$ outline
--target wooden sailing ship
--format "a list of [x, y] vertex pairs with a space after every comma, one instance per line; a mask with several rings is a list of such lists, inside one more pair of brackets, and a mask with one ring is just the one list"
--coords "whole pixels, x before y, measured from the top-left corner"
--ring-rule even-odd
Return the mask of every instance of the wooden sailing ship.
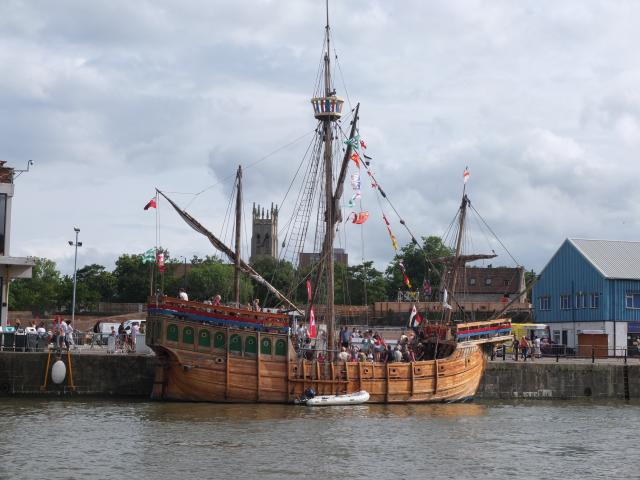
[[[239, 192], [237, 198], [236, 250], [231, 250], [185, 211], [160, 192], [191, 227], [205, 236], [234, 262], [237, 272], [242, 271], [267, 288], [282, 302], [285, 312], [254, 311], [239, 306], [239, 279], [235, 278], [236, 306], [232, 307], [182, 300], [160, 295], [151, 298], [148, 307], [146, 342], [159, 358], [152, 395], [153, 399], [224, 402], [260, 402], [291, 403], [311, 387], [320, 395], [350, 394], [364, 390], [369, 392], [369, 403], [444, 402], [464, 401], [474, 396], [485, 368], [487, 351], [495, 344], [510, 339], [510, 321], [503, 319], [481, 322], [453, 322], [450, 309], [444, 309], [441, 323], [430, 330], [425, 327], [416, 333], [414, 342], [429, 354], [421, 361], [388, 363], [378, 362], [343, 362], [335, 360], [335, 335], [333, 251], [335, 228], [340, 219], [339, 202], [353, 145], [348, 143], [335, 186], [333, 182], [332, 155], [334, 138], [332, 126], [342, 115], [343, 100], [337, 97], [331, 83], [329, 25], [327, 12], [326, 37], [322, 91], [311, 100], [323, 146], [325, 235], [320, 256], [326, 281], [327, 357], [308, 361], [295, 350], [291, 334], [292, 312], [305, 316], [304, 311], [295, 305], [240, 258]], [[454, 267], [464, 263], [459, 238], [452, 262]], [[463, 192], [459, 235], [462, 236], [467, 200]], [[356, 106], [351, 124], [351, 138], [357, 130], [358, 110]], [[237, 179], [239, 188], [242, 175], [239, 168]], [[448, 293], [455, 300], [455, 291]]]

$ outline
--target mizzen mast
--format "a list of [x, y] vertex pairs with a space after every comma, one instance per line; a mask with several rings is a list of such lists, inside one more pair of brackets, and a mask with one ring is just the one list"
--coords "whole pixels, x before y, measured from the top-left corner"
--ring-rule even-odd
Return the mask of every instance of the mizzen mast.
[[[451, 272], [452, 281], [450, 284], [450, 293], [452, 298], [455, 298], [455, 289], [457, 280], [458, 268], [461, 263], [464, 264], [461, 260], [462, 245], [465, 223], [467, 207], [470, 202], [465, 192], [466, 188], [466, 184], [463, 189], [462, 204], [461, 202], [459, 213], [459, 224], [458, 233], [456, 241], [456, 248], [452, 265], [452, 274]], [[447, 308], [445, 315], [445, 323], [449, 323], [452, 316], [452, 308]]]
[[240, 307], [240, 273], [241, 269], [240, 265], [241, 251], [241, 223], [242, 201], [242, 169], [240, 165], [238, 167], [236, 178], [236, 186], [237, 190], [236, 194], [236, 212], [235, 235], [235, 253], [234, 286], [234, 299], [236, 307]]
[[341, 116], [344, 101], [338, 97], [331, 85], [330, 36], [328, 5], [328, 0], [326, 4], [326, 24], [325, 28], [326, 44], [324, 58], [324, 93], [311, 99], [315, 118], [322, 122], [325, 176], [325, 238], [323, 244], [323, 251], [326, 256], [325, 262], [326, 270], [327, 293], [326, 304], [327, 344], [329, 359], [333, 359], [333, 349], [335, 345], [334, 273], [333, 244], [334, 244], [336, 211], [334, 211], [333, 192], [333, 161], [332, 157], [333, 125]]

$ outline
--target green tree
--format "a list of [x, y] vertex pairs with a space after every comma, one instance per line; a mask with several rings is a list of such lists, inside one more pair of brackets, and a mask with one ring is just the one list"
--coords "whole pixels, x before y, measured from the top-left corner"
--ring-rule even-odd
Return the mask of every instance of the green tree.
[[[218, 259], [208, 259], [201, 263], [192, 266], [188, 272], [186, 280], [187, 286], [187, 290], [191, 299], [202, 301], [211, 298], [215, 295], [220, 295], [224, 303], [235, 301], [234, 290], [234, 273], [235, 267], [231, 264], [226, 264]], [[240, 273], [240, 303], [247, 303], [252, 299], [253, 289], [251, 282], [244, 273]], [[179, 275], [179, 284], [182, 285], [182, 277]]]
[[526, 297], [528, 302], [531, 303], [532, 301], [532, 288], [535, 283], [538, 279], [538, 276], [533, 269], [529, 271], [525, 271], [525, 279]]
[[348, 267], [347, 271], [348, 275], [349, 289], [351, 297], [351, 303], [355, 305], [360, 305], [371, 304], [378, 301], [384, 301], [388, 299], [388, 291], [387, 280], [381, 272], [373, 267], [373, 262], [369, 261], [362, 264]]
[[[296, 275], [296, 271], [291, 263], [285, 260], [281, 260], [268, 256], [258, 256], [252, 263], [252, 267], [273, 286], [285, 295], [295, 296], [290, 294], [291, 290], [296, 287], [298, 275]], [[253, 280], [254, 296], [261, 299], [264, 307], [274, 307], [281, 302], [264, 286]], [[288, 299], [295, 301], [294, 297]]]
[[44, 258], [36, 258], [35, 266], [33, 268], [32, 278], [16, 279], [11, 282], [9, 289], [9, 308], [12, 310], [31, 310], [40, 314], [57, 310], [58, 306], [58, 299], [61, 282], [60, 274], [56, 267], [55, 262]]
[[[97, 307], [97, 303], [101, 301], [109, 302], [114, 300], [116, 283], [114, 275], [101, 265], [95, 264], [91, 264], [78, 269], [77, 274], [76, 299], [76, 311], [95, 311]], [[61, 280], [58, 298], [59, 305], [63, 306], [65, 310], [70, 311], [73, 297], [73, 277], [70, 275], [65, 275]]]
[[436, 236], [431, 236], [427, 237], [422, 237], [422, 246], [416, 244], [412, 242], [402, 247], [399, 254], [395, 255], [393, 260], [387, 268], [385, 272], [388, 282], [387, 291], [390, 298], [396, 297], [397, 290], [406, 288], [403, 279], [399, 263], [402, 262], [406, 270], [409, 279], [414, 289], [421, 287], [424, 279], [426, 278], [434, 289], [440, 285], [443, 268], [442, 263], [429, 263], [436, 259], [446, 257], [453, 255], [453, 250], [443, 244], [441, 238]]
[[115, 285], [115, 299], [119, 302], [145, 302], [149, 293], [149, 287], [151, 268], [151, 264], [145, 264], [142, 260], [142, 255], [136, 254], [122, 254], [116, 261], [116, 265], [113, 273], [113, 277]]

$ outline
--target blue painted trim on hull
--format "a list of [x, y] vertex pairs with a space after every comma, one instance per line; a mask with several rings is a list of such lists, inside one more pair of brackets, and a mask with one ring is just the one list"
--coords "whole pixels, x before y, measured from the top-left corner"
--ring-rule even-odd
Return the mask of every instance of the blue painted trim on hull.
[[[474, 337], [480, 337], [483, 335], [487, 335], [488, 332], [485, 332], [481, 333], [457, 334], [458, 339]], [[493, 336], [495, 334], [496, 336], [507, 335], [511, 333], [512, 329], [508, 328], [509, 329], [493, 330], [490, 332]]]

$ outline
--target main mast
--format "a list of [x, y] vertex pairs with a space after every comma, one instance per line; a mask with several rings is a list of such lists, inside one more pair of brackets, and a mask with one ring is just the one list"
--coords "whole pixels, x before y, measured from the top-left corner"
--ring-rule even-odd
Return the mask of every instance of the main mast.
[[335, 215], [333, 197], [333, 182], [332, 137], [333, 123], [340, 118], [343, 104], [343, 100], [337, 97], [331, 85], [330, 40], [330, 34], [328, 4], [327, 0], [326, 7], [326, 24], [325, 28], [326, 44], [326, 49], [324, 57], [324, 91], [311, 100], [314, 110], [315, 118], [322, 122], [325, 177], [325, 238], [323, 246], [323, 251], [326, 256], [325, 262], [326, 270], [327, 294], [326, 303], [327, 345], [330, 360], [333, 359], [333, 350], [335, 346], [335, 320], [334, 297], [334, 263], [333, 252]]

